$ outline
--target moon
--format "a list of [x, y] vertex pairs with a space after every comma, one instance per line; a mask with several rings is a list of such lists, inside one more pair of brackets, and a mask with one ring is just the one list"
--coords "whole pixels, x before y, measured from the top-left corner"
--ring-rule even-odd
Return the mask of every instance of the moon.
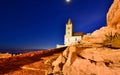
[[67, 3], [71, 2], [71, 0], [66, 0]]

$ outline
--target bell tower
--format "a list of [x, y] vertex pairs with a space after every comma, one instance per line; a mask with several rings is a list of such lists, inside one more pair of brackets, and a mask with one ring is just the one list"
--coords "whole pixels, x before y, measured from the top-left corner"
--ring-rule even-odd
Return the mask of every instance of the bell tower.
[[73, 32], [73, 27], [71, 19], [69, 19], [66, 25], [66, 32], [64, 40], [64, 44], [67, 45], [69, 45], [70, 41], [71, 36], [72, 38]]
[[67, 24], [66, 25], [66, 35], [67, 37], [71, 37], [73, 33], [73, 27], [71, 19], [69, 19]]

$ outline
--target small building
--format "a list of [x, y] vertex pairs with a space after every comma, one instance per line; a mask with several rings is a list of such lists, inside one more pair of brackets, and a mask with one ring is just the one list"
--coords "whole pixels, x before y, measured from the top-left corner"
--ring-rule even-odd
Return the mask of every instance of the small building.
[[69, 19], [67, 24], [66, 25], [66, 32], [64, 38], [64, 45], [57, 45], [57, 48], [61, 47], [68, 46], [73, 43], [80, 43], [84, 34], [83, 32], [79, 32], [75, 33], [73, 31], [73, 25], [71, 19]]

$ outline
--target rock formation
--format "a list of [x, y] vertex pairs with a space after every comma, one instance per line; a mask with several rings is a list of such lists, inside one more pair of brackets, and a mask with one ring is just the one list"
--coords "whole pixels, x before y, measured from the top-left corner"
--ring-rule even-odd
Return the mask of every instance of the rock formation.
[[114, 0], [114, 1], [109, 10], [107, 14], [107, 26], [103, 27], [98, 30], [97, 30], [92, 33], [90, 34], [92, 35], [87, 36], [89, 35], [85, 35], [83, 38], [82, 43], [89, 43], [87, 44], [96, 43], [101, 43], [105, 40], [105, 36], [111, 33], [114, 35], [115, 33], [119, 33], [120, 35], [120, 0]]
[[117, 28], [115, 29], [120, 29], [120, 0], [114, 0], [114, 2], [110, 8], [108, 13], [107, 16], [107, 25], [110, 27]]
[[120, 51], [115, 51], [114, 49], [102, 48], [104, 47], [98, 48], [96, 47], [92, 48], [80, 49], [79, 46], [75, 46], [77, 47], [73, 46], [72, 48], [72, 46], [68, 48], [69, 53], [68, 54], [66, 53], [68, 56], [66, 62], [63, 67], [63, 70], [62, 71], [64, 75], [119, 75], [120, 73], [120, 69], [119, 67], [120, 63], [119, 61], [120, 59], [119, 54], [120, 56]]
[[87, 48], [83, 46], [82, 48], [80, 45], [74, 45], [76, 46], [71, 46], [66, 49], [57, 59], [57, 60], [53, 62], [53, 68], [54, 66], [53, 73], [53, 74], [58, 75], [120, 75], [120, 49], [114, 50], [116, 49], [112, 49], [105, 47], [95, 47], [95, 46]]
[[[94, 31], [92, 34], [86, 35], [84, 36], [81, 44], [72, 45], [67, 48], [57, 59], [57, 60], [53, 62], [52, 67], [53, 65], [53, 71], [52, 73], [56, 75], [120, 75], [120, 47], [119, 49], [115, 49], [107, 47], [106, 47], [102, 44], [106, 38], [106, 34], [107, 35], [111, 33], [113, 34], [109, 37], [111, 38], [115, 33], [120, 33], [120, 0], [114, 0], [114, 1], [107, 15], [107, 26], [103, 27], [98, 30]], [[119, 42], [118, 46], [120, 44]], [[118, 41], [120, 41], [119, 39]]]

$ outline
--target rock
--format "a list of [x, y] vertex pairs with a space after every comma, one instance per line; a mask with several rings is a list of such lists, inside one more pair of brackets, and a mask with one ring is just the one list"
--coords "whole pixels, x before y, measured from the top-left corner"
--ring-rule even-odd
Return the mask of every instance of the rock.
[[75, 60], [77, 56], [76, 51], [77, 53], [76, 49], [77, 51], [76, 47], [72, 46], [68, 48], [70, 49], [69, 50], [72, 50], [70, 51], [69, 51], [68, 58], [66, 62], [69, 67]]
[[73, 46], [69, 46], [52, 64], [54, 66], [53, 71], [53, 75], [120, 75], [120, 49], [113, 49], [105, 47], [98, 47], [92, 46], [94, 47], [89, 47], [89, 49], [86, 45], [86, 48], [81, 47], [83, 46], [77, 45], [71, 45]]
[[89, 35], [84, 35], [82, 41], [82, 43], [89, 44], [93, 44], [100, 43], [98, 44], [102, 43], [104, 43], [102, 42], [106, 39], [106, 35], [108, 35], [112, 33], [113, 36], [115, 33], [119, 33], [120, 35], [120, 31], [117, 29], [116, 29], [109, 27], [105, 26], [107, 27], [103, 27], [98, 30], [95, 31]]
[[[82, 43], [91, 44], [97, 43], [101, 43], [107, 38], [104, 36], [110, 33], [114, 31], [113, 30], [112, 28], [104, 27], [103, 27], [98, 30], [94, 31], [91, 35], [87, 35], [83, 36]], [[115, 34], [115, 31], [114, 32]]]
[[[90, 48], [87, 48], [87, 45], [86, 48], [82, 48], [81, 46], [77, 45], [73, 46], [69, 46], [63, 53], [63, 54], [58, 57], [56, 61], [53, 62], [54, 69], [53, 72], [54, 75], [120, 75], [120, 49], [114, 49], [103, 47], [94, 47], [94, 46]], [[62, 62], [62, 66], [60, 66], [61, 64]]]
[[120, 29], [120, 0], [114, 0], [114, 1], [111, 7], [110, 8], [108, 13], [107, 14], [107, 25], [110, 27], [117, 28], [115, 29]]
[[[62, 68], [63, 70], [63, 66], [66, 62], [68, 66], [70, 66], [75, 60], [77, 56], [77, 54], [75, 53], [79, 52], [77, 48], [75, 46], [71, 46], [67, 48], [63, 53], [63, 54], [58, 57], [57, 60], [52, 63], [53, 68], [54, 66], [53, 70], [53, 74], [57, 75], [55, 74], [62, 75], [63, 75]], [[72, 51], [69, 51], [70, 50]], [[66, 61], [66, 60], [67, 60], [68, 61]]]
[[65, 65], [66, 59], [63, 55], [60, 55], [57, 59], [57, 60], [52, 63], [52, 65], [54, 68], [53, 69], [53, 73], [56, 75], [62, 75], [62, 70], [64, 63]]
[[[70, 49], [69, 47], [69, 52], [67, 61], [66, 62], [63, 67], [63, 70], [62, 71], [64, 75], [119, 75], [120, 73], [120, 66], [119, 68], [120, 64], [119, 62], [120, 60], [120, 49], [116, 51], [117, 50], [106, 48], [102, 48], [104, 47], [98, 48], [87, 48], [81, 51], [80, 52], [78, 47], [78, 50], [76, 47], [76, 51], [75, 49], [74, 51], [72, 46]], [[116, 65], [118, 66], [115, 66]]]

